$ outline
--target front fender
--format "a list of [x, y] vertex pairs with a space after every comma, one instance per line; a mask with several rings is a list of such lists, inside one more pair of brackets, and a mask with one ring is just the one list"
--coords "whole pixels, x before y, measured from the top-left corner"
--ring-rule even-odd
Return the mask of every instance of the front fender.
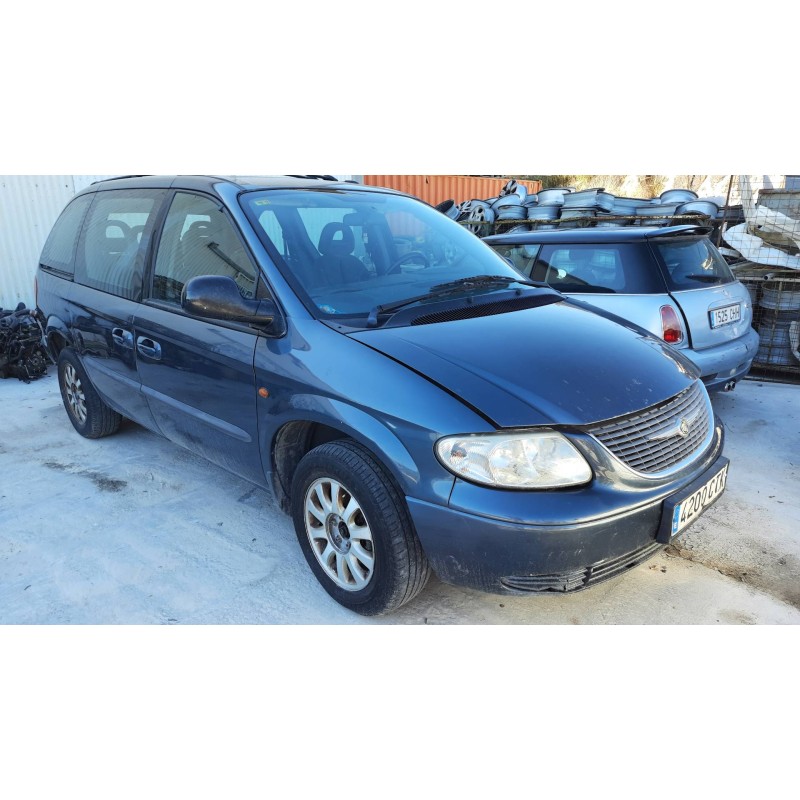
[[[404, 494], [439, 504], [447, 504], [455, 478], [440, 465], [433, 454], [433, 446], [438, 434], [403, 420], [378, 418], [343, 400], [299, 394], [292, 398], [291, 408], [277, 418], [272, 417], [267, 420], [260, 411], [258, 420], [266, 422], [260, 426], [259, 434], [264, 468], [269, 484], [276, 487], [274, 454], [276, 442], [287, 425], [297, 422], [321, 424], [333, 429], [361, 444], [375, 456], [392, 476]], [[403, 440], [397, 435], [402, 430]]]

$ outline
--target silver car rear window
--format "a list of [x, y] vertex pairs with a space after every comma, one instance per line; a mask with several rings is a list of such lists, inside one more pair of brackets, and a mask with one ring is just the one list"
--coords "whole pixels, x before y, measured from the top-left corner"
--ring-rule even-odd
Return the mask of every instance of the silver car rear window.
[[727, 263], [714, 245], [706, 237], [687, 239], [655, 241], [654, 245], [664, 264], [670, 291], [676, 291], [694, 289], [733, 282], [735, 279]]

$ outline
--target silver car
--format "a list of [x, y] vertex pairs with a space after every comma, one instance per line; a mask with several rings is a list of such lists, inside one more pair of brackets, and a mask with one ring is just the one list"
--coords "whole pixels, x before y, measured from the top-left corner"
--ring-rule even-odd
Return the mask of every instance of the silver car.
[[676, 348], [697, 365], [708, 391], [730, 389], [749, 372], [760, 340], [752, 325], [752, 299], [746, 287], [736, 278], [709, 237], [710, 228], [684, 225], [670, 227], [633, 227], [554, 230], [491, 236], [483, 239], [526, 276], [640, 325]]

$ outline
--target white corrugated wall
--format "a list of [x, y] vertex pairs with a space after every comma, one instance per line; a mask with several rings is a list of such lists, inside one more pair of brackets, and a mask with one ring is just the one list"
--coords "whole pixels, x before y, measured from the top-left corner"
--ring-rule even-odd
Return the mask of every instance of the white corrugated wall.
[[77, 192], [94, 181], [114, 176], [104, 175], [93, 176], [79, 175], [0, 175], [0, 307], [13, 309], [20, 301], [31, 307], [34, 302], [34, 278], [41, 250], [53, 224], [67, 203]]

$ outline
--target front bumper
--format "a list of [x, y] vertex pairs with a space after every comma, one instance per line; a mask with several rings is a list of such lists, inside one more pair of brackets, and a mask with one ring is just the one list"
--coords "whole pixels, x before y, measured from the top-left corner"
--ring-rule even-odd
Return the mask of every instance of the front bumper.
[[[664, 546], [662, 516], [671, 514], [668, 499], [684, 494], [688, 488], [709, 478], [724, 465], [722, 432], [721, 427], [714, 446], [694, 472], [649, 501], [642, 497], [624, 496], [626, 505], [595, 519], [557, 523], [533, 524], [518, 519], [501, 519], [409, 498], [408, 505], [420, 540], [433, 569], [443, 582], [498, 594], [521, 594], [577, 591], [617, 575], [649, 558]], [[592, 495], [591, 488], [586, 490], [587, 497]]]

